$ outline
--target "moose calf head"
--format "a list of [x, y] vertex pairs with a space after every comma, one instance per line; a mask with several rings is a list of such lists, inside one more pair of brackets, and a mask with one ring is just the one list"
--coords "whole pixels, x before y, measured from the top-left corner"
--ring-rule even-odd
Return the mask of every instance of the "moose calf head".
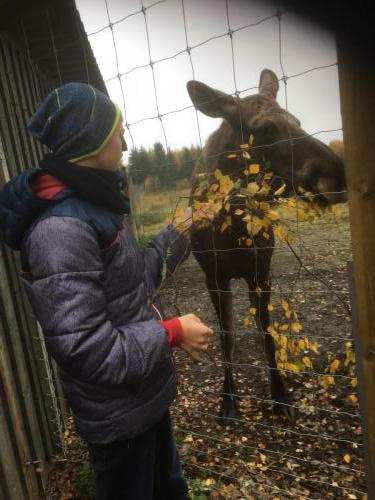
[[254, 136], [250, 152], [253, 159], [262, 165], [266, 165], [273, 174], [275, 182], [285, 183], [287, 193], [297, 193], [299, 188], [314, 194], [317, 202], [323, 205], [338, 203], [346, 200], [345, 170], [342, 160], [327, 145], [306, 133], [301, 127], [298, 119], [278, 104], [276, 99], [280, 84], [275, 74], [270, 69], [264, 69], [260, 75], [259, 94], [241, 98], [237, 98], [212, 88], [198, 81], [188, 81], [187, 88], [191, 99], [196, 108], [207, 116], [224, 119], [220, 128], [212, 134], [207, 143], [205, 154], [208, 159], [209, 171], [218, 168], [224, 173], [230, 174], [239, 167], [236, 159], [227, 159], [228, 151], [238, 150], [240, 144], [247, 143], [250, 136]]

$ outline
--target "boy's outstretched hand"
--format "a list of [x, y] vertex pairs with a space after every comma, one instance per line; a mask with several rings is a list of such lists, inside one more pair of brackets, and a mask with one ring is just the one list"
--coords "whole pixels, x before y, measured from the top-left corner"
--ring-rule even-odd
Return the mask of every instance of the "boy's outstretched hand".
[[179, 347], [186, 351], [194, 360], [199, 361], [200, 359], [200, 351], [207, 351], [209, 342], [213, 334], [213, 330], [205, 325], [195, 314], [186, 314], [178, 318], [182, 326], [183, 334]]

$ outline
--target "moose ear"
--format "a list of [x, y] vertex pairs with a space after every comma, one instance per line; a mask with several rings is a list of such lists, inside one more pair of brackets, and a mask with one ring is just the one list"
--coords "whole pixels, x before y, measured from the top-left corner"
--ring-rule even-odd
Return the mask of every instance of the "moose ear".
[[187, 89], [190, 97], [196, 109], [208, 116], [215, 118], [224, 118], [230, 121], [236, 116], [238, 115], [238, 106], [235, 98], [225, 93], [212, 88], [207, 85], [195, 80], [192, 80], [187, 83]]
[[264, 69], [261, 73], [260, 77], [259, 86], [259, 93], [265, 95], [274, 99], [276, 99], [279, 88], [279, 83], [277, 77], [274, 72], [268, 69]]

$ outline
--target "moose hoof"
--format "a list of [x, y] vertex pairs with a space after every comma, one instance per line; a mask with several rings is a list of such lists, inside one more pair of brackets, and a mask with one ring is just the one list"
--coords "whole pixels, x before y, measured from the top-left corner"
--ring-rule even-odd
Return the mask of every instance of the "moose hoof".
[[273, 408], [274, 410], [277, 414], [285, 416], [289, 421], [289, 422], [294, 424], [296, 421], [297, 416], [297, 412], [295, 407], [291, 405], [289, 401], [278, 401], [280, 402], [275, 402]]
[[221, 425], [225, 426], [233, 424], [234, 421], [239, 418], [239, 413], [237, 408], [235, 404], [234, 405], [232, 401], [226, 402], [228, 403], [223, 402], [220, 409], [218, 416], [218, 420]]

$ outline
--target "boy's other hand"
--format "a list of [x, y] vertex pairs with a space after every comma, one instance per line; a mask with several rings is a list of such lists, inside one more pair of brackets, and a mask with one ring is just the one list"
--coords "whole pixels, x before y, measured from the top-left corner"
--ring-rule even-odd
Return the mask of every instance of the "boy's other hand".
[[213, 334], [213, 330], [207, 326], [194, 314], [186, 314], [186, 315], [179, 317], [183, 332], [182, 339], [179, 346], [188, 353], [194, 360], [199, 361], [200, 357], [199, 355], [201, 351], [207, 351], [209, 342]]

